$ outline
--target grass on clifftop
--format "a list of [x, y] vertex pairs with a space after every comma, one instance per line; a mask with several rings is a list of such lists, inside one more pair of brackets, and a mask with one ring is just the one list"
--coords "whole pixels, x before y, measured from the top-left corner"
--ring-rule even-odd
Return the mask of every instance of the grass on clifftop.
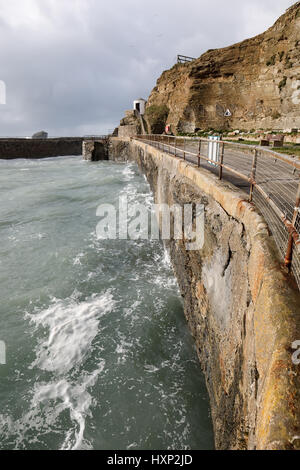
[[[295, 156], [300, 157], [300, 144], [287, 144], [282, 147], [278, 147], [274, 148], [270, 147], [260, 147], [263, 148], [273, 150], [276, 152], [284, 154], [291, 156]], [[241, 141], [226, 139], [227, 138], [223, 139], [229, 142], [238, 143], [239, 143], [247, 145], [254, 145], [258, 146], [260, 144], [256, 141], [246, 140], [241, 140]]]

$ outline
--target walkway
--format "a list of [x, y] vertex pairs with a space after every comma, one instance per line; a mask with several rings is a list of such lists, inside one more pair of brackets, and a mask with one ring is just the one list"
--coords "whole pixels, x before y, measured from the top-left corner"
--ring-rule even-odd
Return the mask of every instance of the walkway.
[[265, 148], [223, 141], [212, 141], [208, 139], [190, 138], [156, 135], [143, 135], [136, 138], [159, 148], [163, 151], [210, 171], [217, 175], [222, 179], [229, 181], [242, 190], [250, 202], [254, 202], [266, 220], [273, 235], [286, 266], [291, 269], [300, 288], [300, 200], [300, 162], [298, 158], [293, 158], [279, 154], [272, 150]]

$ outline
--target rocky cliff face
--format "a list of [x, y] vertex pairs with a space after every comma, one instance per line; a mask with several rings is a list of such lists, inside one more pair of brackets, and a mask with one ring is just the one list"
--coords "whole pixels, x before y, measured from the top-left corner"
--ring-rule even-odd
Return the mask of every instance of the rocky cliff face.
[[146, 112], [149, 130], [162, 132], [166, 123], [171, 124], [173, 132], [193, 132], [198, 129], [228, 129], [235, 128], [248, 130], [255, 129], [275, 129], [286, 130], [300, 127], [300, 2], [297, 2], [280, 17], [272, 27], [263, 34], [226, 48], [208, 51], [198, 59], [188, 64], [182, 65], [178, 64], [162, 74], [151, 94], [147, 105]]

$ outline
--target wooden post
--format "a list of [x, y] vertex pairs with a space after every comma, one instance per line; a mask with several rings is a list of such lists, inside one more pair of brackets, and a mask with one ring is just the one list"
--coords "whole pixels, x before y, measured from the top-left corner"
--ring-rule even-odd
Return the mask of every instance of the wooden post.
[[222, 180], [223, 172], [223, 167], [224, 155], [225, 149], [225, 145], [223, 142], [222, 146], [221, 157], [219, 164], [219, 179]]
[[[289, 268], [290, 269], [292, 261], [294, 242], [293, 233], [290, 233], [289, 236], [288, 244], [285, 259], [285, 266]], [[299, 213], [300, 201], [300, 181], [299, 183], [296, 198], [295, 206], [294, 211], [292, 222], [292, 229], [294, 228], [295, 229], [296, 220]]]
[[183, 144], [183, 156], [184, 160], [186, 160], [185, 145], [185, 139], [184, 137]]
[[175, 151], [174, 149], [175, 154], [175, 158], [177, 156], [176, 143], [176, 136], [174, 139], [174, 147]]
[[253, 198], [253, 192], [255, 184], [256, 173], [257, 163], [258, 151], [259, 150], [255, 149], [253, 158], [251, 176], [251, 181], [250, 190], [249, 201], [252, 202]]

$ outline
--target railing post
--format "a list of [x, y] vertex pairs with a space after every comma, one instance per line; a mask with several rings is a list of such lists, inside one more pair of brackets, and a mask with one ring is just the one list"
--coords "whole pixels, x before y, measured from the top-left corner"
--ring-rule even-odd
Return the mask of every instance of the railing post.
[[185, 144], [185, 139], [184, 137], [183, 144], [183, 157], [185, 161], [186, 159]]
[[174, 139], [174, 154], [176, 158], [177, 156], [176, 141], [176, 136]]
[[[287, 249], [285, 259], [285, 266], [290, 269], [292, 261], [293, 254], [294, 240], [293, 233], [290, 233], [289, 236]], [[299, 183], [296, 198], [293, 217], [292, 222], [292, 229], [295, 228], [297, 217], [299, 213], [300, 201], [300, 180]]]
[[219, 164], [219, 180], [222, 180], [223, 172], [223, 167], [224, 155], [225, 149], [225, 145], [223, 142], [222, 146], [221, 157]]
[[255, 184], [256, 173], [257, 163], [258, 151], [259, 150], [255, 149], [253, 158], [251, 176], [251, 181], [250, 190], [249, 201], [252, 202], [253, 198], [253, 192]]
[[201, 146], [202, 142], [200, 138], [199, 142], [198, 155], [198, 168], [200, 168], [200, 164], [201, 152]]

